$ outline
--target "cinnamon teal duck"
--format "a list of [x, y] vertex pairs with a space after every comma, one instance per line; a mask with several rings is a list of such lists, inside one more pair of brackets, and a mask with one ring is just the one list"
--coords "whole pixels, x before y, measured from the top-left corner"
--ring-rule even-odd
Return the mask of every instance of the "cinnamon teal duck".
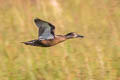
[[25, 42], [21, 42], [27, 45], [37, 46], [42, 47], [48, 47], [53, 46], [66, 40], [74, 38], [82, 38], [85, 36], [81, 35], [80, 35], [74, 32], [71, 32], [65, 35], [55, 35], [55, 26], [54, 25], [50, 23], [45, 21], [38, 18], [34, 19], [34, 21], [36, 25], [37, 26], [39, 31], [38, 32], [38, 39], [33, 40]]

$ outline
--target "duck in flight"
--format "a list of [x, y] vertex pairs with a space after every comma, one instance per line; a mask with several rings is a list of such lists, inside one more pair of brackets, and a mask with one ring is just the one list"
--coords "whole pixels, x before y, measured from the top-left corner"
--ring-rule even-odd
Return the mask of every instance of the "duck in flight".
[[37, 46], [42, 47], [48, 47], [53, 46], [66, 40], [74, 38], [81, 38], [85, 37], [74, 32], [71, 32], [65, 35], [55, 35], [55, 26], [54, 25], [50, 23], [45, 21], [38, 18], [37, 18], [35, 19], [34, 20], [34, 21], [36, 25], [38, 28], [38, 39], [33, 40], [25, 42], [21, 42], [27, 45]]

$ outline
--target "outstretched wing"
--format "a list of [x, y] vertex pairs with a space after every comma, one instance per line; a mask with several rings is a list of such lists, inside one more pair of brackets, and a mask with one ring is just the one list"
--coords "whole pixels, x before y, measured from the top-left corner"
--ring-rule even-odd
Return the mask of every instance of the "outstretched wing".
[[50, 39], [54, 39], [54, 32], [55, 28], [54, 25], [53, 25], [50, 23], [37, 18], [35, 19], [34, 20], [35, 23], [39, 29], [38, 34], [38, 39], [41, 40]]

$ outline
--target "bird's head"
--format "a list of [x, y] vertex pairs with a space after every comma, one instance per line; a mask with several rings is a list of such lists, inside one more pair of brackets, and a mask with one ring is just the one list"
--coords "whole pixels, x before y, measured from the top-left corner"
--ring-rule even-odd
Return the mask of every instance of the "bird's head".
[[74, 38], [81, 38], [85, 37], [74, 32], [71, 32], [65, 35], [67, 39]]

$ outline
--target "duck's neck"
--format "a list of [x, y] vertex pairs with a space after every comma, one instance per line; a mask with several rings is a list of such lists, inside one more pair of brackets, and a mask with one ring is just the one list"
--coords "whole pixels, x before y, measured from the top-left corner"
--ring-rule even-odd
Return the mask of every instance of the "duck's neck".
[[64, 35], [66, 39], [72, 39], [74, 37], [70, 35], [69, 36], [69, 32], [68, 34]]

